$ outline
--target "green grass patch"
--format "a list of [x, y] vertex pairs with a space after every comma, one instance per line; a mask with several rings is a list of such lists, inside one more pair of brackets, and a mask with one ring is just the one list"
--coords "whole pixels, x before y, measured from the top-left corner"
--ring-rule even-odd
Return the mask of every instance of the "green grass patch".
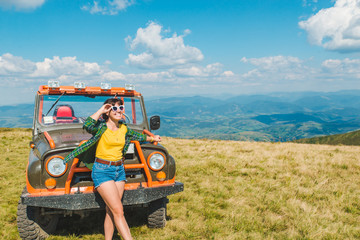
[[[360, 239], [360, 180], [360, 146], [337, 146], [284, 143], [263, 143], [205, 140], [191, 140], [164, 138], [163, 144], [177, 161], [177, 180], [185, 183], [185, 191], [169, 197], [167, 226], [163, 229], [147, 229], [146, 218], [144, 212], [132, 211], [125, 212], [135, 239], [230, 239]], [[2, 154], [0, 177], [0, 233], [3, 239], [19, 239], [16, 224], [17, 201], [25, 184], [25, 171], [29, 150], [31, 131], [23, 129], [0, 129], [0, 146]], [[100, 210], [83, 219], [77, 216], [61, 218], [57, 232], [49, 238], [54, 240], [103, 239], [103, 214]]]

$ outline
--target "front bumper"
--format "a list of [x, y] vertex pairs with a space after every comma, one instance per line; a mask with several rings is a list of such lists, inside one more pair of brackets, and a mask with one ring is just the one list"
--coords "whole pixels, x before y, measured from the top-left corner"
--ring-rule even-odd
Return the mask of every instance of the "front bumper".
[[[79, 193], [58, 195], [46, 196], [32, 196], [27, 193], [21, 195], [22, 203], [29, 206], [41, 207], [58, 209], [71, 210], [76, 210], [93, 209], [104, 208], [105, 204], [101, 197], [98, 193]], [[184, 185], [180, 182], [175, 182], [175, 184], [170, 186], [147, 188], [140, 188], [133, 190], [129, 190], [125, 191], [123, 197], [122, 201], [124, 206], [146, 204], [158, 199], [166, 197], [166, 196], [180, 192], [184, 190]]]

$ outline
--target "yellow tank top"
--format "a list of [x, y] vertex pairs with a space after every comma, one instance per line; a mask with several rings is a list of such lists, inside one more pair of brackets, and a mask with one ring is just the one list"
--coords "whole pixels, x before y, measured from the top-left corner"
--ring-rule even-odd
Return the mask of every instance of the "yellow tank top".
[[123, 158], [122, 151], [123, 150], [125, 143], [125, 136], [127, 131], [127, 127], [123, 124], [119, 127], [119, 129], [115, 131], [113, 131], [108, 128], [102, 135], [98, 142], [98, 144], [96, 150], [96, 157], [102, 159], [110, 161], [117, 161]]

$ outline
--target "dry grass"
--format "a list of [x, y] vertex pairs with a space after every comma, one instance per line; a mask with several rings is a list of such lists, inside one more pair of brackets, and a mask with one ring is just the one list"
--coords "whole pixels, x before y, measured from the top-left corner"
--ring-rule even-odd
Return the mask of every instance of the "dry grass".
[[0, 129], [0, 197], [0, 236], [4, 239], [19, 239], [16, 224], [16, 219], [17, 205], [20, 195], [25, 184], [25, 171], [28, 158], [29, 148], [29, 142], [31, 139], [31, 131], [22, 129]]
[[[177, 161], [177, 180], [185, 183], [185, 191], [169, 197], [168, 214], [170, 219], [164, 229], [149, 229], [145, 226], [141, 215], [127, 214], [133, 235], [137, 239], [345, 239], [360, 239], [360, 147], [315, 145], [288, 143], [264, 143], [203, 140], [189, 140], [165, 138], [163, 143]], [[0, 177], [0, 190], [4, 193], [1, 198], [0, 234], [8, 239], [17, 239], [16, 226], [16, 204], [25, 181], [24, 176], [30, 132], [15, 130], [11, 132], [0, 132], [2, 157]], [[101, 232], [102, 219], [96, 215], [84, 220], [68, 219], [60, 224], [60, 230], [49, 239], [103, 239]], [[20, 142], [21, 148], [17, 147]]]

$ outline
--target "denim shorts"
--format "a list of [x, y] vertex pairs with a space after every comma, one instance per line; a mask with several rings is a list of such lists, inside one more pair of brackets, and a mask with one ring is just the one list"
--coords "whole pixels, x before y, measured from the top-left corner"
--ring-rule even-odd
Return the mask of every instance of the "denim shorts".
[[99, 187], [102, 183], [112, 180], [116, 182], [121, 181], [126, 181], [126, 177], [124, 168], [123, 164], [118, 166], [100, 163], [95, 161], [92, 170], [91, 176], [93, 180], [95, 188]]

